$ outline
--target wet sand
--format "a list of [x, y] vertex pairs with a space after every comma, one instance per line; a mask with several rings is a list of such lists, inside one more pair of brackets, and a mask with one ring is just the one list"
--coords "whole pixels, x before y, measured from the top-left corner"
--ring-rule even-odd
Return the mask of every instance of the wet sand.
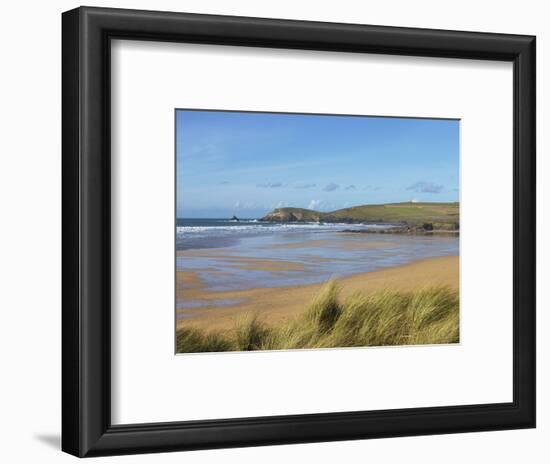
[[[196, 273], [192, 271], [178, 271], [176, 282], [177, 300], [185, 298], [200, 301], [201, 307], [180, 308], [177, 312], [177, 327], [199, 327], [206, 330], [231, 330], [239, 317], [248, 313], [256, 314], [265, 324], [276, 325], [281, 324], [305, 310], [323, 284], [302, 285], [270, 288], [257, 288], [241, 290], [217, 292], [209, 291]], [[448, 286], [455, 289], [459, 287], [459, 256], [444, 256], [420, 260], [412, 263], [345, 277], [338, 279], [344, 297], [358, 291], [366, 294], [377, 290], [388, 289], [403, 291], [410, 291], [428, 286], [439, 285]], [[248, 269], [261, 268], [275, 264], [264, 260], [241, 260], [233, 258]], [[277, 266], [285, 266], [280, 261]]]
[[[388, 248], [388, 243], [380, 241], [361, 241], [355, 240], [351, 241], [321, 240], [307, 240], [299, 242], [287, 244], [279, 244], [271, 245], [271, 249], [297, 249], [320, 246], [329, 247], [338, 247], [348, 249], [373, 249], [385, 247]], [[355, 238], [358, 236], [353, 236], [351, 237]]]

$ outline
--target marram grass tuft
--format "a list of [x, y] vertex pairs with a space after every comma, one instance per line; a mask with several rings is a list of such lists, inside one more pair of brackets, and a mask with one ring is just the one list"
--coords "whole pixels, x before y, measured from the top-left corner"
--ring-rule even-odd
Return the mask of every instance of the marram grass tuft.
[[176, 337], [177, 353], [270, 350], [312, 348], [325, 348], [459, 343], [459, 291], [443, 287], [431, 287], [408, 293], [385, 290], [366, 295], [357, 293], [341, 301], [338, 282], [330, 281], [325, 284], [304, 313], [290, 322], [278, 327], [270, 327], [262, 323], [257, 315], [246, 315], [238, 320], [233, 331], [223, 332], [207, 332], [194, 328], [181, 328], [177, 330]]

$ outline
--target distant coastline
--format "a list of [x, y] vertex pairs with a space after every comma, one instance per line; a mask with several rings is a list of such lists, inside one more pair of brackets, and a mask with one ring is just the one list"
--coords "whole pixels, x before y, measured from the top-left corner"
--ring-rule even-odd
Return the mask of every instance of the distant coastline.
[[370, 205], [364, 205], [327, 212], [321, 212], [307, 209], [287, 207], [275, 209], [259, 220], [263, 222], [296, 223], [316, 222], [323, 223], [368, 224], [382, 224], [388, 226], [374, 229], [348, 230], [342, 232], [365, 233], [420, 234], [426, 235], [439, 234], [459, 234], [459, 203], [435, 203], [405, 202], [397, 203]]

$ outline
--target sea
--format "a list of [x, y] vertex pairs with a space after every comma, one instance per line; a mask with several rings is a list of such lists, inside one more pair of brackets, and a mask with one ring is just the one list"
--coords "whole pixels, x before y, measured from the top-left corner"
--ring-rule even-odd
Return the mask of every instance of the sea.
[[267, 222], [256, 219], [244, 219], [234, 220], [209, 218], [205, 219], [187, 218], [177, 218], [176, 223], [176, 246], [177, 250], [208, 248], [216, 248], [236, 245], [244, 239], [258, 236], [274, 238], [278, 236], [284, 239], [288, 239], [301, 233], [310, 234], [348, 230], [357, 230], [376, 229], [392, 227], [388, 224], [357, 224], [313, 222], [307, 223], [285, 223]]

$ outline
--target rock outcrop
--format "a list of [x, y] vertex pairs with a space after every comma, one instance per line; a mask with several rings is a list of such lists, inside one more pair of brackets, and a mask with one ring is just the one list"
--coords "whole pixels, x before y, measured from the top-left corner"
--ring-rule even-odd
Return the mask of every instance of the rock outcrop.
[[320, 213], [315, 211], [311, 210], [296, 208], [277, 208], [259, 220], [269, 222], [320, 222]]

